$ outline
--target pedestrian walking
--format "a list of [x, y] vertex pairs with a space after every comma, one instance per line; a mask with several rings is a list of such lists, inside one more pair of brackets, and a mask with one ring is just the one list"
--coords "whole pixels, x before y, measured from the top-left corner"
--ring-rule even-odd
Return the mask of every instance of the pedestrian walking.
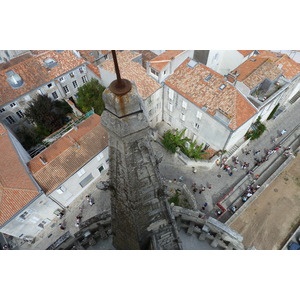
[[179, 182], [182, 182], [183, 180], [183, 176], [180, 176], [179, 178]]
[[286, 129], [283, 129], [280, 133], [281, 136], [285, 134], [287, 132]]
[[81, 222], [82, 216], [78, 215], [76, 218], [76, 222], [75, 226], [78, 227], [79, 227]]
[[261, 152], [260, 151], [260, 150], [257, 151], [253, 154], [256, 155]]
[[202, 207], [203, 212], [206, 208], [208, 204], [207, 203], [206, 201]]
[[61, 223], [60, 222], [59, 226], [61, 230], [65, 230], [65, 226]]
[[194, 167], [192, 167], [194, 175], [197, 171], [198, 170]]
[[212, 187], [212, 185], [210, 184], [208, 184], [208, 189], [211, 189]]
[[203, 193], [205, 191], [205, 187], [203, 187], [201, 189]]

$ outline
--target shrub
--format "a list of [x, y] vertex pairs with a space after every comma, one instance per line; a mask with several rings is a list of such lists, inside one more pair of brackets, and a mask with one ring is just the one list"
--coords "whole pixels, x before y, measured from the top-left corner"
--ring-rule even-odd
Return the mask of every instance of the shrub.
[[270, 120], [271, 119], [278, 108], [280, 104], [278, 103], [274, 108], [267, 119], [268, 120]]

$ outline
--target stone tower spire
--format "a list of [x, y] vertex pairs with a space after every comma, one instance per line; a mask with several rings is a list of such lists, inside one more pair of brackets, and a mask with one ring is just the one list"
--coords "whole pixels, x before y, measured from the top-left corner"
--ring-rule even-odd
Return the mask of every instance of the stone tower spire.
[[[163, 195], [163, 189], [157, 165], [150, 142], [149, 126], [141, 108], [140, 101], [135, 84], [132, 82], [126, 83], [127, 89], [126, 93], [118, 91], [118, 83], [119, 77], [116, 81], [112, 82], [109, 88], [104, 91], [103, 98], [106, 107], [101, 118], [102, 125], [107, 129], [109, 136], [110, 177], [113, 244], [116, 249], [182, 249], [175, 223], [166, 200]], [[125, 89], [123, 84], [120, 89]]]

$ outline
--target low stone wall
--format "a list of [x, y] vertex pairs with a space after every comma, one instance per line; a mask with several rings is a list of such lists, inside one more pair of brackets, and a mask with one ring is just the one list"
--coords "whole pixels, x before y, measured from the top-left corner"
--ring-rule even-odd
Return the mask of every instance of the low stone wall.
[[198, 234], [199, 240], [206, 240], [211, 241], [210, 245], [215, 248], [218, 247], [229, 250], [235, 249], [236, 250], [244, 250], [243, 237], [239, 234], [224, 224], [215, 219], [210, 217], [206, 219], [204, 214], [199, 211], [195, 211], [176, 206], [172, 206], [172, 211], [175, 217], [178, 229], [184, 229], [188, 235], [192, 235], [194, 233]]

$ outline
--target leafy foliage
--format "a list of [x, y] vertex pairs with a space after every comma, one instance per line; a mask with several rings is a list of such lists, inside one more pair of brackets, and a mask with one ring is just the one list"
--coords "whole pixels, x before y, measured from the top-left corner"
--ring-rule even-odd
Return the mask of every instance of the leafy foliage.
[[86, 83], [82, 86], [78, 88], [77, 97], [78, 95], [77, 104], [78, 108], [85, 113], [89, 112], [93, 107], [95, 113], [99, 115], [101, 115], [105, 107], [102, 98], [102, 94], [105, 89], [105, 87], [101, 86], [99, 82], [96, 79], [92, 78], [91, 80]]
[[259, 138], [263, 133], [266, 129], [266, 126], [260, 122], [261, 118], [260, 116], [259, 116], [255, 123], [252, 126], [256, 129], [252, 130], [248, 130], [248, 132], [244, 135], [245, 139], [247, 139], [254, 140]]
[[270, 120], [271, 119], [278, 108], [280, 104], [278, 103], [274, 108], [267, 119], [268, 120]]
[[67, 113], [71, 113], [72, 111], [71, 107], [66, 103], [62, 101], [57, 101], [59, 100], [54, 101], [46, 95], [38, 95], [37, 98], [30, 103], [28, 108], [25, 111], [25, 115], [28, 119], [30, 121], [36, 125], [38, 129], [39, 133], [51, 133], [55, 131], [60, 128], [68, 121], [66, 117]]
[[18, 138], [18, 139], [25, 149], [28, 150], [32, 147], [40, 143], [44, 137], [45, 135], [38, 131], [37, 128], [33, 127], [29, 128], [24, 126], [17, 128], [16, 134]]
[[163, 136], [162, 143], [167, 150], [173, 153], [175, 153], [177, 148], [178, 148], [186, 155], [190, 158], [196, 159], [201, 159], [203, 155], [208, 154], [205, 152], [203, 152], [202, 147], [203, 149], [203, 145], [202, 143], [199, 147], [194, 140], [192, 143], [191, 139], [186, 137], [184, 139], [183, 136], [184, 134], [186, 129], [185, 129], [180, 132], [176, 129], [174, 134], [172, 130], [170, 130], [166, 131]]

